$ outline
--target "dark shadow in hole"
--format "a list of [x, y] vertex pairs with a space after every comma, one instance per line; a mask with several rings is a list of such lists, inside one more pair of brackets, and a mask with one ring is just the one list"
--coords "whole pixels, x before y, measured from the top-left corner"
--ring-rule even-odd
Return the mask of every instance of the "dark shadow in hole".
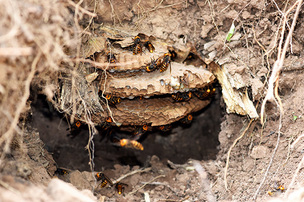
[[[168, 159], [175, 163], [185, 163], [189, 158], [201, 160], [215, 159], [218, 151], [217, 146], [219, 145], [218, 136], [222, 115], [222, 110], [220, 106], [220, 94], [218, 88], [216, 96], [208, 107], [199, 112], [194, 115], [194, 120], [190, 127], [174, 127], [170, 134], [148, 133], [146, 138], [142, 143], [144, 147], [144, 151], [140, 151], [129, 149], [114, 147], [109, 140], [98, 135], [94, 136], [94, 146], [95, 150], [94, 155], [95, 170], [99, 171], [104, 169], [111, 168], [116, 164], [135, 166], [143, 166], [152, 155], [156, 155], [162, 160]], [[32, 104], [33, 114], [32, 119], [33, 126], [39, 131], [40, 137], [45, 144], [47, 150], [53, 154], [54, 159], [59, 167], [83, 171], [85, 170], [90, 171], [88, 153], [85, 148], [88, 141], [88, 129], [81, 130], [79, 134], [72, 138], [68, 136], [69, 132], [66, 130], [69, 126], [63, 115], [52, 110], [47, 103], [44, 96], [39, 96]]]

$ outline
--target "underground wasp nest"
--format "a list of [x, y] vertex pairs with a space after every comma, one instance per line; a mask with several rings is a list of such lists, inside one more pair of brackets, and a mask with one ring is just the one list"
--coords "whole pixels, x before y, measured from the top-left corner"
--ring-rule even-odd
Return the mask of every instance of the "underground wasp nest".
[[121, 146], [132, 147], [142, 150], [143, 148], [134, 141], [140, 139], [137, 130], [143, 126], [147, 126], [147, 130], [142, 130], [141, 134], [148, 130], [164, 127], [180, 120], [187, 119], [191, 113], [197, 112], [208, 105], [215, 90], [212, 85], [215, 79], [212, 73], [208, 71], [204, 62], [192, 46], [181, 47], [141, 33], [135, 36], [123, 36], [115, 37], [106, 33], [99, 37], [93, 37], [84, 42], [82, 52], [84, 61], [74, 68], [74, 74], [63, 75], [61, 88], [59, 92], [59, 108], [77, 120], [86, 123], [90, 122], [104, 129], [114, 126], [123, 129], [132, 126], [135, 130], [130, 139], [112, 138], [114, 143]]

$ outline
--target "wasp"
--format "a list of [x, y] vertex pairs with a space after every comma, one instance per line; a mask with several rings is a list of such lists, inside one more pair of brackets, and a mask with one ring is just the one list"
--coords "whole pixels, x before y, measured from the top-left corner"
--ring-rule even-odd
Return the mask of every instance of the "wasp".
[[108, 129], [112, 124], [113, 122], [113, 120], [110, 115], [109, 117], [107, 117], [103, 125], [104, 130], [105, 129]]
[[270, 196], [274, 195], [275, 192], [280, 191], [281, 193], [285, 191], [285, 187], [281, 184], [279, 182], [275, 182], [273, 186], [272, 190], [267, 192], [269, 196], [270, 194]]
[[143, 146], [142, 145], [142, 144], [135, 140], [123, 139], [122, 138], [119, 142], [119, 146], [123, 147], [136, 149], [139, 150], [144, 150]]
[[146, 70], [147, 72], [151, 72], [157, 69], [159, 65], [158, 62], [158, 60], [152, 59], [151, 58], [151, 62], [146, 66]]
[[211, 98], [214, 95], [216, 91], [216, 89], [211, 86], [212, 87], [208, 86], [207, 87], [202, 89], [203, 90], [194, 91], [194, 93], [198, 98], [202, 100]]
[[172, 126], [173, 125], [168, 124], [170, 125], [163, 125], [158, 127], [158, 129], [162, 131], [163, 132], [167, 132], [171, 130]]
[[270, 191], [267, 192], [269, 196], [273, 196], [274, 194], [274, 192]]
[[155, 48], [150, 41], [146, 41], [144, 44], [144, 46], [148, 49], [150, 53], [153, 53], [155, 49]]
[[172, 61], [176, 59], [177, 57], [177, 53], [173, 50], [169, 50], [170, 56], [170, 58]]
[[133, 135], [133, 138], [131, 139], [136, 140], [140, 139], [140, 137], [148, 131], [149, 127], [148, 125], [143, 125], [143, 126], [136, 129]]
[[279, 191], [283, 192], [285, 191], [285, 189], [283, 185], [279, 185], [281, 186], [277, 187], [277, 190], [281, 190]]
[[195, 55], [191, 52], [190, 52], [186, 59], [186, 60], [190, 60], [194, 58]]
[[134, 42], [134, 44], [138, 44], [141, 43], [141, 38], [139, 36], [135, 36], [133, 40]]
[[57, 168], [55, 172], [55, 174], [60, 175], [64, 175], [69, 174], [69, 171], [65, 169], [61, 168]]
[[104, 187], [109, 183], [112, 187], [113, 185], [113, 183], [110, 179], [110, 178], [103, 173], [99, 172], [101, 173], [96, 173], [96, 174], [95, 176], [97, 181], [101, 181], [100, 185], [102, 189]]
[[171, 61], [171, 54], [169, 53], [165, 53], [159, 68], [160, 70], [160, 72], [162, 72], [166, 71], [169, 66], [169, 65]]
[[138, 55], [136, 54], [142, 53], [142, 47], [141, 38], [139, 36], [135, 36], [133, 40], [134, 41], [133, 48], [133, 55]]
[[[70, 135], [69, 133], [68, 136], [72, 136], [72, 138], [73, 138], [79, 134], [81, 130], [82, 125], [84, 125], [79, 121], [77, 121], [71, 125]], [[69, 129], [70, 128], [66, 129], [69, 130]]]
[[133, 55], [136, 55], [142, 53], [142, 45], [140, 44], [134, 44], [133, 51]]
[[[117, 63], [117, 60], [114, 54], [109, 51], [107, 54], [107, 61], [112, 64]], [[116, 68], [116, 66], [113, 67]]]
[[117, 190], [119, 195], [121, 195], [123, 192], [125, 188], [125, 186], [129, 186], [128, 185], [124, 183], [119, 182], [117, 183], [116, 183], [115, 187]]
[[110, 63], [116, 63], [117, 61], [117, 60], [114, 54], [110, 52], [108, 52], [107, 55], [107, 61]]
[[106, 118], [106, 122], [108, 123], [112, 123], [113, 121], [111, 117], [110, 116]]
[[187, 125], [191, 123], [193, 119], [193, 116], [190, 114], [188, 114], [188, 115], [181, 119], [180, 121], [182, 124], [186, 124]]
[[122, 101], [121, 100], [119, 97], [115, 97], [110, 94], [108, 94], [104, 97], [108, 100], [109, 105], [114, 106], [117, 104], [118, 104]]
[[104, 121], [101, 125], [102, 130], [108, 132], [106, 134], [112, 133], [111, 132], [111, 130], [108, 130], [111, 128], [112, 124], [113, 121], [111, 117], [110, 116], [106, 118], [105, 123]]
[[80, 121], [77, 121], [75, 124], [76, 127], [79, 128], [80, 128], [82, 124], [81, 123]]
[[187, 101], [191, 99], [192, 95], [192, 94], [191, 92], [181, 93], [179, 92], [175, 94], [172, 94], [172, 97], [174, 101], [179, 102]]

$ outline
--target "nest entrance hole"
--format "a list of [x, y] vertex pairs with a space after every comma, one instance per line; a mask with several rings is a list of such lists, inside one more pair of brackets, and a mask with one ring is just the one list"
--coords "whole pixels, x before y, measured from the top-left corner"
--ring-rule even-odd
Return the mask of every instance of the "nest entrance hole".
[[[194, 115], [194, 121], [187, 127], [174, 127], [171, 132], [163, 134], [162, 132], [148, 133], [145, 139], [141, 142], [144, 147], [144, 151], [139, 151], [131, 149], [113, 147], [109, 138], [98, 135], [94, 135], [94, 160], [95, 166], [94, 170], [99, 171], [104, 169], [113, 168], [115, 164], [135, 166], [146, 166], [153, 154], [165, 161], [168, 159], [174, 163], [181, 164], [185, 163], [189, 159], [206, 160], [215, 159], [218, 151], [217, 146], [219, 145], [218, 136], [223, 112], [220, 106], [220, 96], [218, 92], [209, 106]], [[56, 111], [46, 100], [44, 96], [39, 95], [37, 99], [32, 102], [32, 119], [33, 127], [37, 129], [46, 148], [52, 155], [58, 166], [72, 170], [89, 171], [89, 155], [85, 148], [88, 142], [88, 131], [85, 126], [75, 137], [69, 136], [69, 126], [64, 116]]]

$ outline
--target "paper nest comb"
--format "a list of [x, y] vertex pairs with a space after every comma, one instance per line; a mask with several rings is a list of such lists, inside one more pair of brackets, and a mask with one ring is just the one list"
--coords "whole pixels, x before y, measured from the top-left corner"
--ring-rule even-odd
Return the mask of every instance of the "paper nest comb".
[[[194, 96], [189, 101], [181, 102], [174, 102], [171, 95], [178, 92], [186, 92], [204, 88], [213, 83], [215, 78], [213, 74], [206, 69], [206, 65], [193, 48], [174, 46], [154, 37], [143, 34], [138, 34], [142, 41], [150, 41], [156, 50], [150, 52], [146, 47], [142, 46], [142, 52], [138, 54], [133, 54], [134, 36], [119, 37], [115, 37], [104, 34], [100, 37], [92, 37], [85, 42], [83, 48], [83, 58], [86, 58], [86, 62], [81, 64], [75, 69], [77, 74], [73, 79], [69, 79], [70, 75], [65, 75], [59, 93], [60, 97], [59, 102], [60, 109], [80, 120], [87, 122], [88, 118], [96, 125], [104, 123], [107, 117], [112, 116], [117, 126], [124, 126], [150, 124], [154, 126], [166, 125], [177, 121], [189, 114], [200, 110], [207, 106], [211, 99], [201, 100]], [[172, 52], [176, 53], [176, 57], [171, 62], [167, 70], [162, 72], [158, 70], [151, 72], [146, 72], [146, 66], [150, 63], [152, 59], [157, 59], [163, 57], [165, 53]], [[121, 98], [121, 102], [113, 106], [109, 106], [105, 96], [109, 94]], [[112, 63], [109, 62], [108, 54], [114, 54], [116, 61]]]

